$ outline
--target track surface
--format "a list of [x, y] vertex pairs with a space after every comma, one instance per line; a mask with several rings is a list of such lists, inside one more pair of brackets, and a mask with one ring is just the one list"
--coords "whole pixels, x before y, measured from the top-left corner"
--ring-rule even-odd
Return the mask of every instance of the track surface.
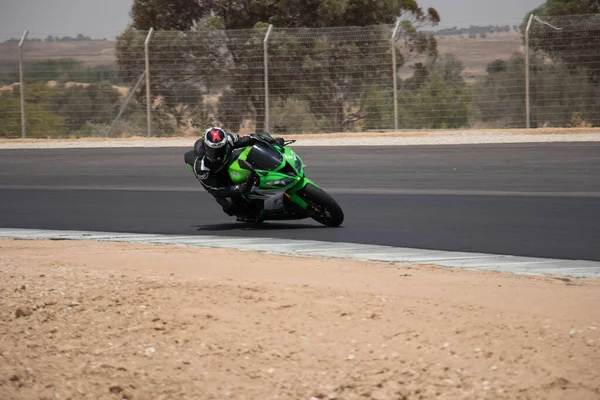
[[307, 164], [307, 175], [333, 195], [345, 211], [346, 221], [341, 228], [329, 229], [309, 220], [287, 223], [267, 223], [258, 228], [233, 222], [203, 190], [183, 163], [184, 148], [82, 149], [56, 150], [0, 150], [0, 227], [87, 230], [119, 232], [274, 237], [362, 243], [445, 250], [571, 259], [600, 260], [600, 143], [557, 144], [538, 144], [374, 147], [299, 147], [295, 149]]

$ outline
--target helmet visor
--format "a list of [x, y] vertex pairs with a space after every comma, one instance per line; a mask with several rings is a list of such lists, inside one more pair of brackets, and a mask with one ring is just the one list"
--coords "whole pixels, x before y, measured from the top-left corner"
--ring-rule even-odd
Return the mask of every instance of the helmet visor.
[[223, 145], [219, 147], [215, 147], [205, 146], [205, 153], [207, 157], [208, 158], [213, 161], [216, 161], [223, 162], [227, 154], [228, 147], [228, 143], [223, 143]]

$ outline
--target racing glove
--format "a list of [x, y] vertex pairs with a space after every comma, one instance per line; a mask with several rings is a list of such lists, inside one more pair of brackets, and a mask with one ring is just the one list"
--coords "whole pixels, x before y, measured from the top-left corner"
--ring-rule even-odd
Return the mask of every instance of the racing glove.
[[238, 196], [243, 195], [247, 193], [249, 187], [248, 182], [244, 182], [242, 183], [230, 186], [230, 192], [232, 196]]
[[261, 134], [255, 133], [248, 135], [256, 139], [261, 139], [269, 143], [279, 145], [277, 146], [283, 147], [285, 142], [284, 138], [279, 137], [275, 138], [271, 137], [270, 134], [266, 133]]

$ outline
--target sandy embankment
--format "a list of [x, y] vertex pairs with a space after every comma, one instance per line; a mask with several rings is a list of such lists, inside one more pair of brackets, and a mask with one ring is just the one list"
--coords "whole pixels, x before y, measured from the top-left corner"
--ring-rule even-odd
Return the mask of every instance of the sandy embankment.
[[[355, 132], [316, 134], [287, 134], [281, 135], [287, 139], [297, 140], [296, 145], [306, 146], [393, 145], [437, 145], [460, 144], [527, 143], [554, 142], [575, 142], [600, 141], [600, 128], [540, 128], [536, 129], [494, 129], [472, 130], [400, 131]], [[192, 136], [156, 137], [135, 136], [116, 138], [91, 137], [87, 138], [67, 139], [0, 138], [0, 149], [37, 148], [103, 147], [153, 147], [192, 146], [198, 135]]]
[[600, 399], [600, 279], [572, 280], [447, 269], [431, 266], [402, 266], [385, 263], [287, 257], [218, 249], [199, 249], [117, 243], [0, 240], [0, 399], [308, 399], [434, 399]]

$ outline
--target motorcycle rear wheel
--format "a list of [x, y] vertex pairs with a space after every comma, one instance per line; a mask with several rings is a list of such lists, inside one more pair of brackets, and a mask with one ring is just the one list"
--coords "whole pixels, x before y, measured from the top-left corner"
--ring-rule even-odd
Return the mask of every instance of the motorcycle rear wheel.
[[296, 193], [306, 202], [308, 206], [306, 210], [311, 218], [324, 225], [330, 227], [337, 227], [343, 223], [344, 219], [344, 215], [343, 211], [336, 201], [327, 193], [321, 189], [311, 184], [310, 183]]

